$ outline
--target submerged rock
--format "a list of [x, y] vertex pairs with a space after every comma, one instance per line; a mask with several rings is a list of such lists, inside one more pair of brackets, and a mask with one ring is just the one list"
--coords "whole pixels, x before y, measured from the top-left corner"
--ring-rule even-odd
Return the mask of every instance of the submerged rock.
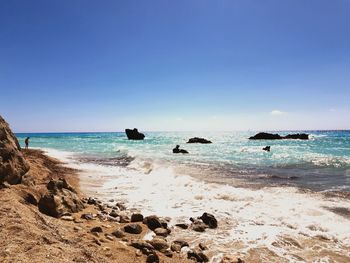
[[195, 143], [208, 144], [212, 143], [212, 142], [206, 139], [197, 137], [193, 137], [195, 138], [190, 138], [187, 143]]
[[282, 138], [286, 139], [296, 139], [307, 140], [309, 139], [309, 135], [304, 133], [299, 133], [295, 134], [289, 134], [286, 136]]
[[23, 175], [27, 173], [30, 167], [24, 158], [18, 141], [14, 134], [12, 132], [7, 122], [0, 116], [0, 184], [6, 182], [10, 184], [17, 184], [21, 183]]
[[129, 140], [143, 140], [145, 137], [146, 136], [142, 133], [138, 132], [138, 129], [134, 128], [133, 130], [129, 129], [125, 129], [125, 132]]

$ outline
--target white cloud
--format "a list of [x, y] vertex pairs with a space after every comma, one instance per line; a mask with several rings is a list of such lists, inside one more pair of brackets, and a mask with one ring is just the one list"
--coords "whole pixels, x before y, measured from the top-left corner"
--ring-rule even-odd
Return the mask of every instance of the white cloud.
[[271, 115], [278, 116], [287, 114], [287, 112], [285, 112], [278, 110], [272, 110], [270, 113]]

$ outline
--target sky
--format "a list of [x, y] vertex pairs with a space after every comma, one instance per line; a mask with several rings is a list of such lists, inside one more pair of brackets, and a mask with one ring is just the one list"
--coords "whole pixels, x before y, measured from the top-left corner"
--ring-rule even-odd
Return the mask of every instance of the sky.
[[126, 1], [54, 0], [50, 1], [0, 0], [0, 113], [16, 132], [121, 131], [127, 128], [138, 128], [143, 131], [250, 130], [350, 129], [350, 0], [228, 0]]

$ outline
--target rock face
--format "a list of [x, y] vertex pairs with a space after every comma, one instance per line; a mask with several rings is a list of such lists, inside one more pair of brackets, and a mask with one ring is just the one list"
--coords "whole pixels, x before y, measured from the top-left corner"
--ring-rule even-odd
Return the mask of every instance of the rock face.
[[208, 144], [212, 143], [212, 142], [203, 138], [195, 137], [194, 138], [190, 138], [187, 143], [195, 143]]
[[278, 134], [273, 134], [269, 133], [261, 132], [249, 138], [251, 140], [271, 140], [290, 139], [296, 139], [307, 140], [309, 139], [309, 135], [304, 133], [293, 134], [289, 134], [285, 136], [281, 136]]
[[53, 217], [59, 217], [65, 213], [75, 213], [80, 211], [85, 208], [83, 203], [74, 191], [71, 191], [72, 187], [68, 185], [68, 183], [64, 179], [60, 179], [57, 181], [50, 180], [47, 186], [49, 193], [43, 196], [39, 201], [38, 206], [40, 211], [45, 214], [49, 215]]
[[143, 140], [145, 137], [146, 136], [142, 133], [138, 132], [138, 131], [135, 127], [133, 130], [129, 129], [125, 129], [125, 132], [129, 140]]
[[22, 155], [20, 146], [17, 139], [13, 133], [4, 119], [0, 115], [0, 184], [6, 182], [10, 184], [16, 184], [21, 183], [22, 177], [29, 170], [29, 166]]

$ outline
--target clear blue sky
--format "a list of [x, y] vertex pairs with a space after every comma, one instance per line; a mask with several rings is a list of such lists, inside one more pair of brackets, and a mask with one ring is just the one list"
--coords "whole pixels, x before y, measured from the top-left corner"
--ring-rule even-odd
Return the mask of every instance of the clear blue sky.
[[254, 0], [207, 1], [203, 0], [149, 1], [91, 1], [85, 0], [33, 1], [1, 0], [0, 5], [0, 112], [17, 132], [46, 131], [120, 131], [127, 127], [138, 127], [142, 130], [214, 130], [319, 129], [350, 129], [350, 0]]

